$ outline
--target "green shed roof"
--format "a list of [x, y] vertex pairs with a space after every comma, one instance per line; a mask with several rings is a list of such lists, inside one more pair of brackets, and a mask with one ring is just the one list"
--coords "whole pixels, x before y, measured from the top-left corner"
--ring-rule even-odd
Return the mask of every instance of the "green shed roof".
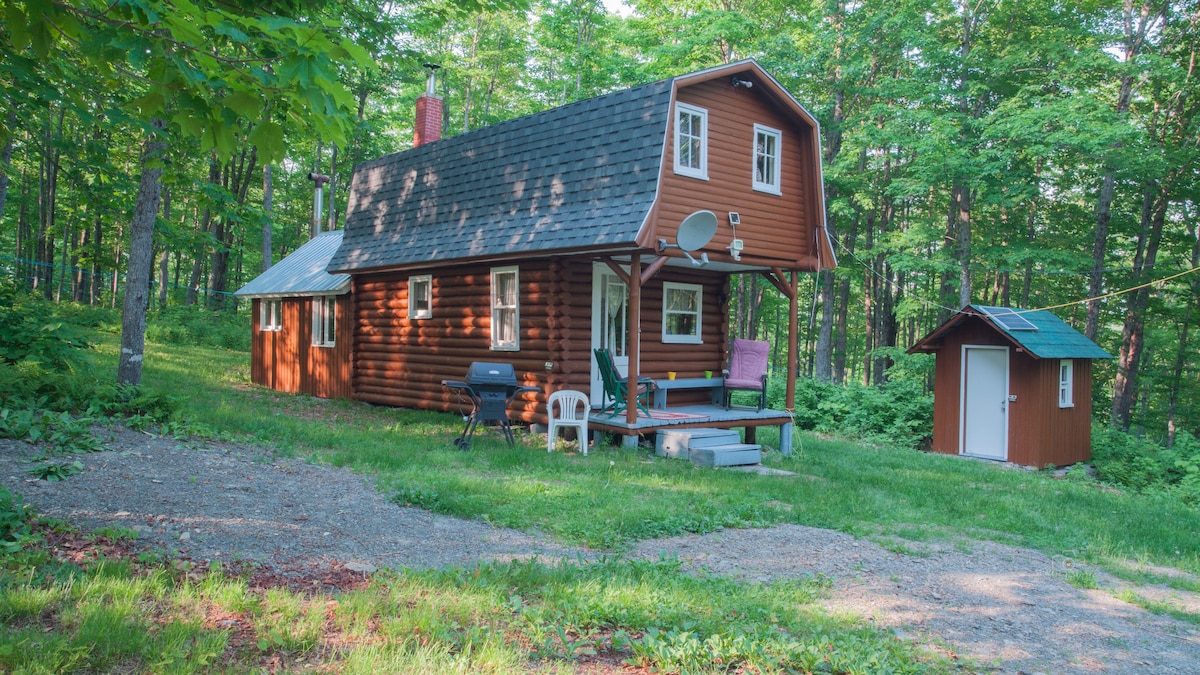
[[1081, 333], [1067, 324], [1054, 314], [1045, 310], [1027, 310], [1018, 308], [992, 307], [972, 304], [968, 307], [978, 312], [989, 323], [1015, 341], [1028, 352], [1040, 359], [1073, 358], [1110, 359], [1111, 355]]

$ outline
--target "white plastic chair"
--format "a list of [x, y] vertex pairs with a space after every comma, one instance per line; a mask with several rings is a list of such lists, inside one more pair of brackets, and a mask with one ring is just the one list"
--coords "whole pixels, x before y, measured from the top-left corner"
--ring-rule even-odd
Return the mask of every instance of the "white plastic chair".
[[[548, 401], [547, 408], [549, 417], [548, 434], [548, 452], [552, 452], [557, 436], [557, 432], [560, 427], [577, 427], [577, 435], [582, 453], [586, 456], [588, 451], [588, 427], [589, 403], [588, 396], [583, 392], [571, 390], [562, 390], [552, 393]], [[556, 403], [559, 408], [556, 413]]]

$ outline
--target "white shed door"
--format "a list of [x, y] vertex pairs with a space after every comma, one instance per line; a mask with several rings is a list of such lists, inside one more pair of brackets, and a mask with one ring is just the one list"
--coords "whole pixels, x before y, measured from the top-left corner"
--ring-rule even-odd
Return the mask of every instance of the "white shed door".
[[976, 346], [963, 346], [961, 418], [960, 422], [961, 454], [996, 460], [1007, 460], [1008, 347]]

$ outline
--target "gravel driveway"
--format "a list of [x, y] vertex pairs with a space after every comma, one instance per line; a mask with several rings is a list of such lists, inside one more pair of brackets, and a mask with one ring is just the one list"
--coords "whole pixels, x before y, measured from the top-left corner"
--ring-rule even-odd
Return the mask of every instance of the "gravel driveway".
[[[141, 545], [197, 561], [257, 560], [280, 572], [303, 573], [334, 565], [367, 570], [379, 567], [433, 567], [525, 558], [592, 558], [593, 552], [561, 546], [539, 536], [392, 505], [363, 478], [347, 470], [290, 459], [275, 459], [253, 448], [213, 443], [187, 445], [123, 429], [106, 440], [108, 451], [78, 457], [88, 470], [61, 482], [30, 481], [26, 473], [35, 450], [23, 443], [0, 439], [0, 482], [19, 493], [43, 515], [62, 518], [85, 527], [120, 526], [138, 530]], [[1124, 583], [1093, 569], [1102, 590], [1081, 590], [1065, 583], [1064, 562], [1034, 551], [985, 542], [885, 546], [833, 531], [790, 525], [766, 529], [738, 530], [641, 542], [630, 555], [641, 557], [676, 556], [688, 567], [757, 581], [822, 574], [833, 581], [823, 605], [831, 611], [857, 616], [906, 638], [976, 659], [991, 673], [1200, 673], [1200, 626], [1147, 612], [1112, 596]], [[1141, 585], [1133, 592], [1200, 615], [1198, 594]]]

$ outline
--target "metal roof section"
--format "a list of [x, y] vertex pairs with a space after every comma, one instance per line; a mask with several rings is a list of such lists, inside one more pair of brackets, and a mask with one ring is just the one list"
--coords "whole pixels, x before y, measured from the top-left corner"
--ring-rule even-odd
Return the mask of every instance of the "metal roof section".
[[632, 245], [656, 198], [662, 159], [662, 131], [668, 124], [672, 80], [663, 80], [497, 124], [362, 163], [355, 168], [348, 202], [344, 242], [328, 265], [331, 272], [363, 271], [466, 259], [482, 259], [572, 249], [628, 247]]
[[[1068, 325], [1056, 315], [1046, 310], [1026, 310], [1018, 308], [1005, 308], [970, 305], [969, 307], [979, 312], [993, 325], [1010, 337], [1028, 352], [1040, 359], [1071, 358], [1111, 359], [1111, 355], [1081, 333]], [[1033, 328], [1024, 328], [1021, 322], [1015, 320], [1020, 317]], [[1007, 323], [1014, 323], [1015, 327], [1010, 328]]]
[[343, 230], [321, 233], [297, 249], [268, 270], [235, 292], [236, 296], [246, 298], [281, 297], [342, 294], [349, 291], [351, 278], [346, 274], [330, 274], [326, 270], [330, 260], [343, 241]]

